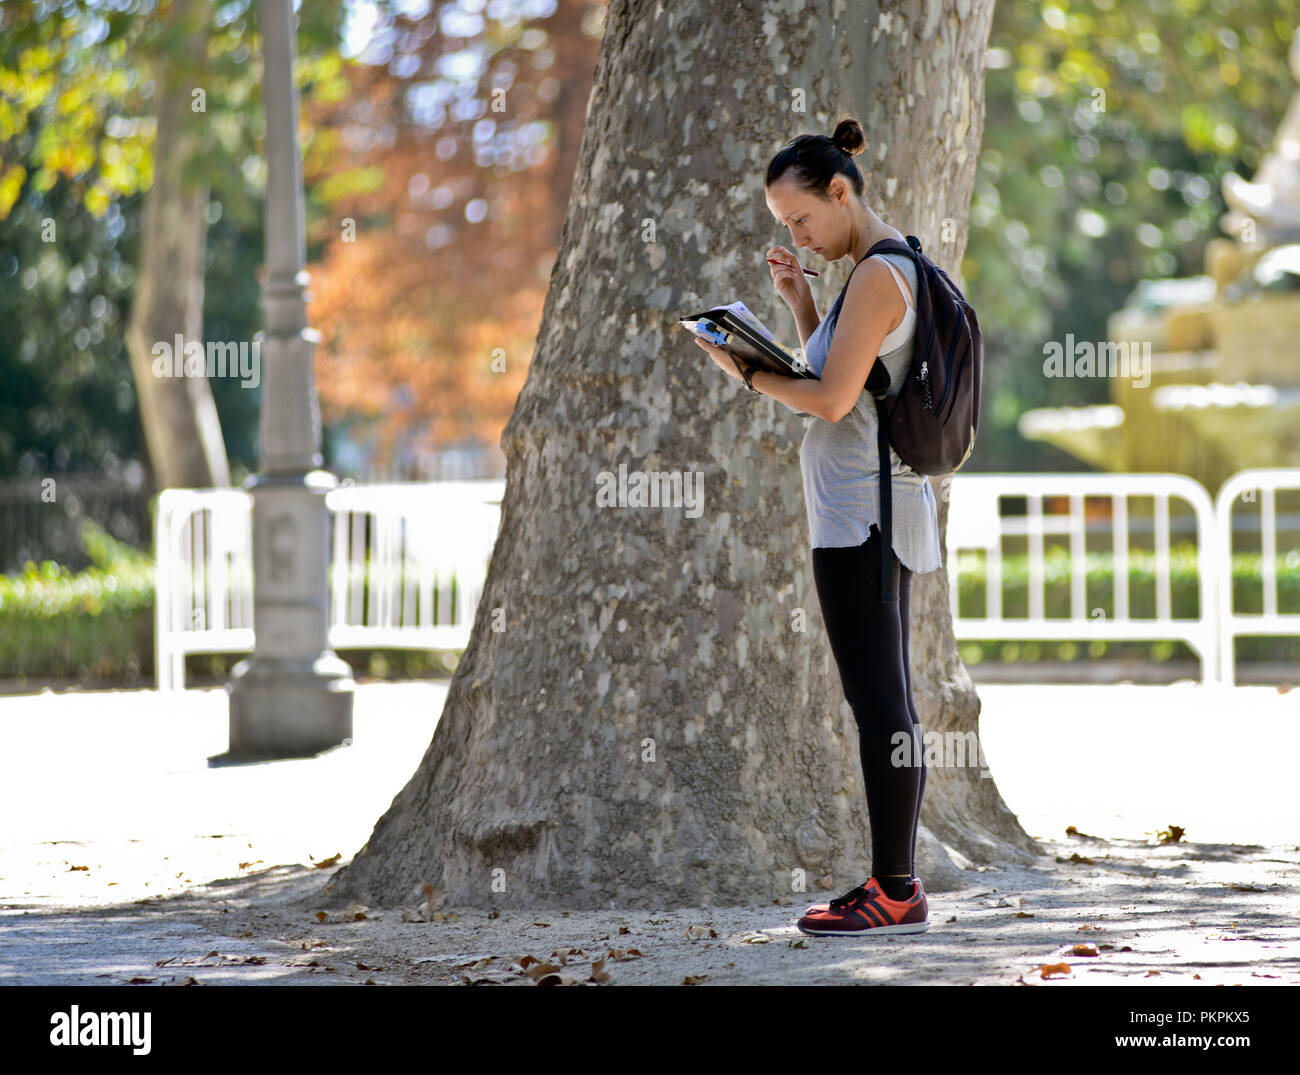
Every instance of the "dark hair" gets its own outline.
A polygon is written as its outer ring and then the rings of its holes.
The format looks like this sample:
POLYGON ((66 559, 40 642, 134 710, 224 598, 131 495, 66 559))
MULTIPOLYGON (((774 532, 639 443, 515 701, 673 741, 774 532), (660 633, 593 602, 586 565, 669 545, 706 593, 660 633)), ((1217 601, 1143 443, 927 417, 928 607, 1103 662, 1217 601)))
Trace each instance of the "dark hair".
POLYGON ((852 117, 839 120, 832 136, 807 134, 800 135, 788 143, 774 156, 769 164, 764 187, 770 187, 788 172, 795 183, 803 190, 824 198, 830 182, 837 174, 845 175, 857 197, 863 196, 865 185, 863 174, 851 157, 865 149, 866 141, 864 130, 858 120, 852 117))

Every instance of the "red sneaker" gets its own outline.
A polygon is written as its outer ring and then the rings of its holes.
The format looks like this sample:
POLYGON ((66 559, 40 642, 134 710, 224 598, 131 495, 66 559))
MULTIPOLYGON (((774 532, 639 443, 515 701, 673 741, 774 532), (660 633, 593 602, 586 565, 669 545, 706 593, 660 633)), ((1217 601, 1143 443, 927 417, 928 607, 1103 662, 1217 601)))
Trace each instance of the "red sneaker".
POLYGON ((903 900, 892 900, 886 897, 873 875, 867 882, 827 904, 812 905, 798 921, 797 928, 805 934, 823 936, 918 933, 929 929, 927 900, 919 879, 914 879, 911 895, 903 900))

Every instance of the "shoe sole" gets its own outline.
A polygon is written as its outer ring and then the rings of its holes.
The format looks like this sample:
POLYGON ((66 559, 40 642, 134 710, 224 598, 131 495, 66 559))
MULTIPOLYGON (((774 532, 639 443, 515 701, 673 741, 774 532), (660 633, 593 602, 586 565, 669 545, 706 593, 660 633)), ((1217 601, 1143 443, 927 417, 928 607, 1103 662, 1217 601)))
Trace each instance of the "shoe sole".
POLYGON ((919 923, 904 923, 870 927, 858 930, 828 929, 814 929, 797 922, 797 927, 802 933, 812 936, 855 936, 885 934, 909 934, 927 931, 931 923, 927 920, 919 923))

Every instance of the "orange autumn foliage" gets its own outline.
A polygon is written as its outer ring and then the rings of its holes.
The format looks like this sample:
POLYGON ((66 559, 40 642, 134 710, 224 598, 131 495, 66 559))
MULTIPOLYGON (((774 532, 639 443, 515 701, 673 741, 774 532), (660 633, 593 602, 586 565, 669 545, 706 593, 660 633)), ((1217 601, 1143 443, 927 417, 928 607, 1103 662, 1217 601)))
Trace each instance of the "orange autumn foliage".
POLYGON ((337 103, 313 102, 311 120, 321 143, 307 154, 306 181, 328 195, 328 213, 313 222, 310 238, 324 250, 312 265, 309 322, 323 337, 315 355, 323 421, 351 423, 350 438, 370 446, 378 462, 401 462, 422 451, 454 445, 496 445, 527 373, 566 210, 598 48, 601 5, 580 0, 559 0, 552 16, 512 29, 513 44, 499 48, 482 70, 470 102, 423 114, 411 107, 411 92, 429 81, 436 57, 465 48, 465 38, 443 39, 437 3, 420 20, 397 19, 398 40, 422 58, 420 78, 399 78, 389 65, 358 64, 347 72, 353 90, 337 103))

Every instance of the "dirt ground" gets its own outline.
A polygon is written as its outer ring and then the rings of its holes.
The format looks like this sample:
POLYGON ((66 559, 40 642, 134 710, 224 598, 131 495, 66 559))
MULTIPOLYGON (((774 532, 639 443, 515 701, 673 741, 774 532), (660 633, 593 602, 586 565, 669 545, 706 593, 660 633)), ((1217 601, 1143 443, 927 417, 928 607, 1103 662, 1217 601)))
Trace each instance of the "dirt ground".
POLYGON ((126 906, 3 908, 0 980, 11 984, 492 984, 643 985, 696 984, 929 984, 1063 986, 1143 983, 1153 985, 1300 985, 1300 848, 1181 844, 1149 846, 1137 842, 1072 838, 1049 843, 1055 855, 1028 869, 973 871, 969 886, 930 898, 931 929, 924 934, 875 938, 807 938, 794 927, 803 905, 676 909, 656 912, 587 911, 534 913, 442 907, 422 922, 418 908, 333 911, 319 921, 319 888, 330 871, 299 864, 257 870, 245 876, 196 885, 181 895, 143 898, 126 906), (1044 978, 1042 967, 1067 966, 1044 978))
MULTIPOLYGON (((979 984, 1054 988, 1077 985, 1300 985, 1300 847, 1276 835, 1294 830, 1294 791, 1268 767, 1294 756, 1276 745, 1295 732, 1290 702, 1261 692, 1252 722, 1252 737, 1275 731, 1275 746, 1188 830, 1202 839, 1159 844, 1151 819, 1200 817, 1196 764, 1214 762, 1195 725, 1197 695, 1138 694, 1083 697, 1079 719, 1092 747, 1107 742, 1106 718, 1121 723, 1144 711, 1152 741, 1191 743, 1185 760, 1163 748, 1170 784, 1115 780, 1120 759, 1076 793, 1048 763, 1062 746, 1023 727, 1043 727, 1041 697, 1017 686, 987 693, 983 735, 1001 790, 1026 827, 1049 851, 1030 868, 969 870, 961 888, 929 895, 931 930, 899 937, 805 938, 794 927, 805 904, 839 894, 810 892, 796 902, 672 909, 496 913, 477 908, 405 908, 318 912, 337 906, 319 893, 334 870, 363 844, 373 823, 418 763, 438 712, 438 691, 419 684, 358 697, 357 741, 318 759, 207 769, 204 757, 224 749, 220 698, 187 697, 191 710, 183 721, 148 692, 118 692, 81 700, 8 700, 0 707, 0 730, 10 748, 0 757, 0 984, 979 984), (1150 698, 1183 697, 1167 728, 1151 712, 1150 698), (1222 833, 1260 832, 1262 843, 1212 842, 1222 833), (1065 836, 1065 817, 1104 837, 1065 836), (1122 799, 1129 787, 1161 805, 1122 799)), ((1067 741, 1073 718, 1064 703, 1053 703, 1053 725, 1067 741)))

